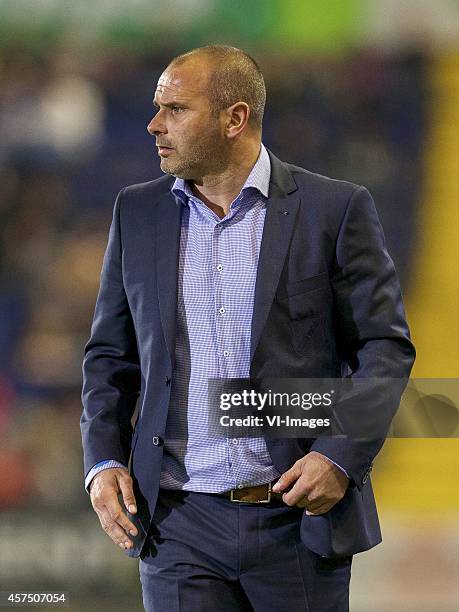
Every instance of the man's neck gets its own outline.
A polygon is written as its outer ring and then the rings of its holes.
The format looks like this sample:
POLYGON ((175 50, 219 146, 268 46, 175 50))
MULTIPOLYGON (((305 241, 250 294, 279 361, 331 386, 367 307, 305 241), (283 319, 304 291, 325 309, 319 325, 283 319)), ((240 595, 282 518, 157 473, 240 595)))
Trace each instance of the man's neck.
POLYGON ((223 173, 206 177, 199 183, 190 180, 190 187, 195 195, 221 218, 225 217, 229 212, 231 204, 240 192, 255 164, 260 153, 260 142, 254 142, 245 155, 241 157, 236 161, 230 163, 223 173))

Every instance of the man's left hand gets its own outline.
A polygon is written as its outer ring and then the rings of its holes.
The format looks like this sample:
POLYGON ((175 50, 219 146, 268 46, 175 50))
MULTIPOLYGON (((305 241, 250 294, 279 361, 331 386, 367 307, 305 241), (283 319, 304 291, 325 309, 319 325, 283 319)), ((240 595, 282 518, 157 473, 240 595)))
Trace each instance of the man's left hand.
POLYGON ((283 502, 290 506, 306 507, 306 514, 313 515, 319 515, 328 512, 336 503, 342 499, 350 482, 344 472, 325 456, 312 450, 306 456, 299 460, 286 472, 280 478, 273 487, 273 491, 280 492, 292 486, 290 490, 283 495, 283 502))

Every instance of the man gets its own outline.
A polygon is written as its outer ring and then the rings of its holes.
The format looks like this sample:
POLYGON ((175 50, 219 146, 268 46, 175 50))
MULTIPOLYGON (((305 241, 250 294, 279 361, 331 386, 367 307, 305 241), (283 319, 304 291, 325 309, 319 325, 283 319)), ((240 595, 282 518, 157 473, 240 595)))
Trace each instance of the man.
POLYGON ((158 109, 147 130, 155 139, 165 177, 123 189, 116 200, 90 339, 85 349, 82 428, 86 483, 104 531, 132 557, 140 556, 140 571, 145 609, 158 611, 253 610, 347 611, 352 554, 374 547, 382 539, 368 472, 384 440, 360 441, 343 438, 229 438, 208 436, 207 378, 257 378, 408 377, 415 357, 405 318, 399 286, 370 194, 364 187, 318 175, 280 161, 261 144, 265 89, 262 73, 252 58, 234 47, 208 46, 175 58, 159 78, 153 102, 158 109), (139 398, 139 409, 134 431, 130 423, 139 398))

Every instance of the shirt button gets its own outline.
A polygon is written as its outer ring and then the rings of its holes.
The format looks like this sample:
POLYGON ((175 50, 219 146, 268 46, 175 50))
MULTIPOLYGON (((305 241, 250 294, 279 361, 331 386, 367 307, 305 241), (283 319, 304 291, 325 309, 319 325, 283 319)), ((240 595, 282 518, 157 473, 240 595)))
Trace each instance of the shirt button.
POLYGON ((237 440, 239 439, 232 439, 232 443, 235 445, 237 445, 239 441, 237 440))
POLYGON ((222 271, 223 269, 223 265, 220 264, 216 266, 216 267, 218 271, 222 271))
POLYGON ((152 441, 153 445, 158 446, 160 446, 162 442, 162 439, 158 436, 153 436, 152 441))
POLYGON ((169 386, 171 382, 171 378, 168 376, 165 377, 165 382, 166 386, 169 386))
POLYGON ((223 353, 224 356, 227 357, 229 356, 229 352, 228 350, 224 350, 223 353))
POLYGON ((221 314, 224 314, 226 312, 224 307, 222 307, 219 309, 219 313, 221 314))
POLYGON ((238 485, 237 486, 238 489, 243 489, 244 487, 244 485, 240 484, 238 485))

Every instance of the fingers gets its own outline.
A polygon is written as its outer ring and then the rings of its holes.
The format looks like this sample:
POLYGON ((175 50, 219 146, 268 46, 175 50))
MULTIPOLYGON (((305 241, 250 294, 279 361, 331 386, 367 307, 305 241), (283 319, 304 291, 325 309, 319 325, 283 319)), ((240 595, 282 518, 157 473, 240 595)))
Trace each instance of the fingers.
POLYGON ((319 453, 311 452, 297 462, 287 471, 281 477, 273 487, 273 491, 285 491, 282 498, 286 505, 307 508, 307 514, 322 514, 328 511, 344 496, 349 480, 341 469, 336 466, 327 458, 319 453), (292 485, 291 489, 287 490, 292 485))
POLYGON ((308 503, 307 497, 305 496, 296 503, 295 506, 301 508, 305 508, 307 507, 308 503))
POLYGON ((123 497, 123 501, 125 506, 131 514, 135 514, 137 512, 136 503, 133 491, 132 484, 132 480, 129 476, 128 478, 123 477, 119 481, 121 492, 123 497))
POLYGON ((302 469, 302 464, 298 460, 292 467, 283 474, 281 476, 277 482, 273 485, 272 490, 275 492, 280 492, 286 489, 292 484, 300 477, 302 469))
POLYGON ((331 503, 327 503, 314 507, 314 509, 308 507, 308 508, 305 513, 308 515, 312 516, 324 514, 330 510, 333 506, 335 504, 331 503))
POLYGON ((323 492, 319 494, 314 488, 306 498, 296 505, 300 507, 307 507, 306 514, 309 515, 320 515, 329 511, 341 498, 341 496, 335 496, 331 497, 323 492))
POLYGON ((124 549, 130 549, 133 545, 131 540, 128 535, 137 536, 137 529, 124 513, 122 508, 118 500, 118 495, 121 491, 123 496, 123 500, 128 499, 128 506, 135 505, 135 499, 132 490, 132 480, 127 471, 121 468, 110 468, 96 475, 90 489, 92 504, 99 518, 102 528, 112 540, 116 544, 124 549))
POLYGON ((123 549, 130 549, 132 546, 132 542, 119 522, 119 516, 123 514, 120 506, 118 510, 105 508, 101 510, 96 510, 101 524, 102 528, 112 541, 123 549))
MULTIPOLYGON (((317 515, 326 513, 342 498, 342 494, 338 495, 332 494, 328 491, 321 488, 315 487, 305 489, 303 494, 301 488, 298 488, 298 495, 294 488, 289 493, 283 496, 283 501, 289 505, 293 505, 307 509, 306 514, 317 515), (295 497, 287 498, 287 495, 295 493, 295 497)), ((300 480, 296 482, 300 483, 300 480)))
POLYGON ((300 507, 305 507, 308 503, 308 496, 310 495, 311 489, 310 484, 300 477, 297 480, 295 484, 290 491, 286 492, 282 497, 282 499, 287 505, 292 506, 296 505, 300 507))

